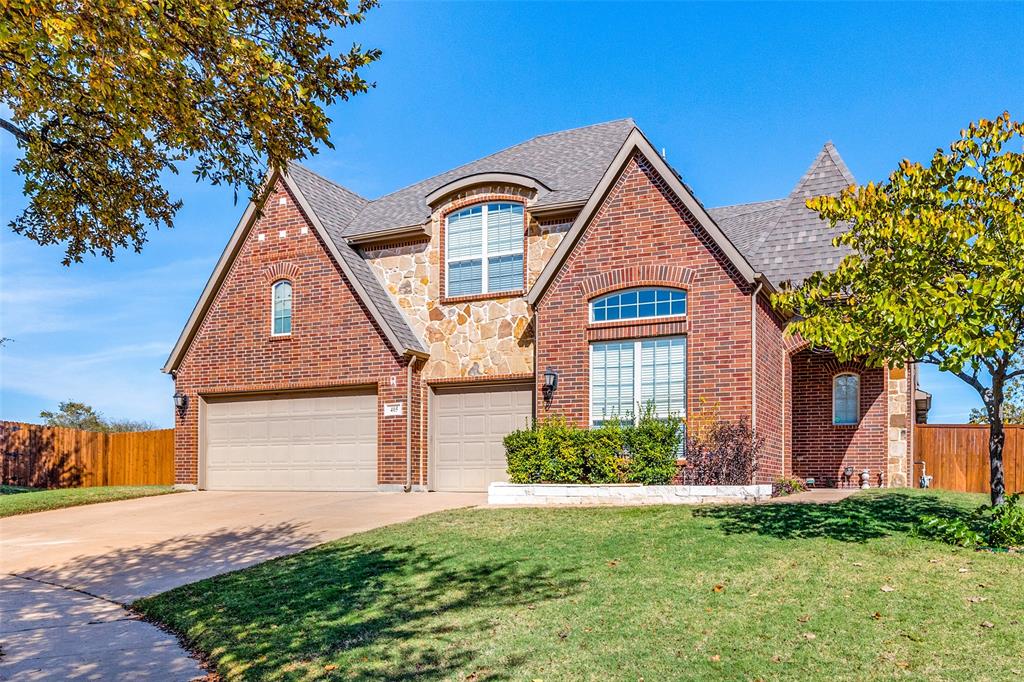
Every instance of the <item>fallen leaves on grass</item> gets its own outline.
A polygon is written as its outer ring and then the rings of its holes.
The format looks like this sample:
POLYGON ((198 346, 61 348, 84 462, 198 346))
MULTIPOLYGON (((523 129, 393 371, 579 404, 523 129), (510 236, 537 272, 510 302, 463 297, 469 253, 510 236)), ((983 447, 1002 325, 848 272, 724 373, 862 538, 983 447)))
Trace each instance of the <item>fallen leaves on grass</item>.
POLYGON ((982 621, 984 622, 980 623, 980 627, 990 629, 995 627, 994 623, 993 623, 989 621, 982 621))
POLYGON ((887 593, 895 591, 895 588, 889 585, 884 585, 879 589, 883 592, 887 592, 887 593))
POLYGON ((812 641, 816 639, 816 635, 812 632, 805 632, 801 635, 805 640, 812 641))
POLYGON ((811 618, 812 617, 808 614, 802 614, 797 618, 798 622, 803 623, 804 623, 808 622, 811 618))
POLYGON ((722 584, 716 584, 713 588, 714 593, 719 593, 723 591, 724 591, 724 585, 722 584))
POLYGON ((974 603, 978 603, 986 601, 988 597, 980 596, 971 596, 967 598, 967 602, 974 603))

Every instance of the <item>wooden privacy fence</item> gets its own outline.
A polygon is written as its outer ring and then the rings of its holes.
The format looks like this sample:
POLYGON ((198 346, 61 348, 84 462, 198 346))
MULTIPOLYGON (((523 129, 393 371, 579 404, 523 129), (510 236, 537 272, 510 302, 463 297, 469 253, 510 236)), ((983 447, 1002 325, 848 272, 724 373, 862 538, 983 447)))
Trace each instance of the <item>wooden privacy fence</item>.
MULTIPOLYGON (((932 487, 957 491, 990 493, 989 479, 990 473, 988 448, 989 430, 988 425, 916 425, 914 430, 915 448, 914 486, 918 485, 921 469, 920 460, 925 463, 927 474, 933 476, 932 487)), ((1024 426, 1005 426, 1006 434, 1003 457, 1007 492, 1024 491, 1024 426)))
POLYGON ((5 421, 0 423, 0 442, 3 448, 2 477, 3 484, 37 487, 84 487, 118 485, 170 485, 174 483, 174 429, 138 432, 102 433, 5 421))

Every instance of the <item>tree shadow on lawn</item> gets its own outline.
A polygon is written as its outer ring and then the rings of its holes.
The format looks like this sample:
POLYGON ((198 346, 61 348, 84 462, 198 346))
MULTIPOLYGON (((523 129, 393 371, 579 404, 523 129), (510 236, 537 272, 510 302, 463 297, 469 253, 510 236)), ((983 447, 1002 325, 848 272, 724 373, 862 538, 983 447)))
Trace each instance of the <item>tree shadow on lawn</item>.
POLYGON ((783 539, 827 538, 840 541, 857 543, 911 531, 922 515, 932 514, 950 518, 965 517, 968 513, 966 509, 933 497, 891 493, 853 496, 836 503, 819 504, 807 503, 787 503, 712 507, 695 510, 695 517, 715 519, 721 522, 720 527, 725 534, 755 533, 783 539))
POLYGON ((477 680, 509 679, 527 657, 525 652, 490 662, 496 669, 480 669, 481 650, 509 609, 562 598, 579 591, 582 581, 570 575, 555 575, 545 569, 507 560, 477 560, 409 545, 385 545, 339 542, 179 589, 135 605, 146 615, 168 624, 187 636, 191 625, 200 649, 223 652, 224 671, 248 679, 313 678, 326 674, 353 680, 410 680, 447 679, 457 672, 474 673, 477 680))

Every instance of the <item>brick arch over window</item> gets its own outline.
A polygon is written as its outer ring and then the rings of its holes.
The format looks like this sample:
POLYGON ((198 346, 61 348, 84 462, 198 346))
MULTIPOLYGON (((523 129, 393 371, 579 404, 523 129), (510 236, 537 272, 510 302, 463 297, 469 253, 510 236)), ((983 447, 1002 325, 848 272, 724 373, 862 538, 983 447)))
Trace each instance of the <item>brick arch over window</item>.
POLYGON ((262 274, 264 281, 268 284, 273 283, 279 280, 288 280, 292 282, 298 277, 300 270, 298 266, 293 263, 286 261, 271 264, 262 270, 262 274))
POLYGON ((620 289, 650 286, 662 286, 687 290, 694 279, 695 273, 689 268, 679 266, 657 265, 638 265, 608 271, 583 279, 578 285, 581 293, 585 299, 589 300, 601 295, 620 289))

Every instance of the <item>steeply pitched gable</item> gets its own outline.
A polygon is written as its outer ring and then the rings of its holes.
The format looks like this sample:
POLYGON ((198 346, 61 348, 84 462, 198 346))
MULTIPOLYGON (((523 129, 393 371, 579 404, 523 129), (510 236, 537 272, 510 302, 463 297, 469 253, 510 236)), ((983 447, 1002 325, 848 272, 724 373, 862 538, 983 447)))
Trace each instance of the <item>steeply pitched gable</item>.
POLYGON ((788 281, 797 285, 814 272, 834 270, 849 250, 832 246, 832 239, 842 230, 841 225, 834 228, 805 206, 807 199, 825 195, 836 195, 856 181, 832 143, 828 141, 786 199, 717 208, 709 211, 723 229, 758 269, 775 285, 788 281))

